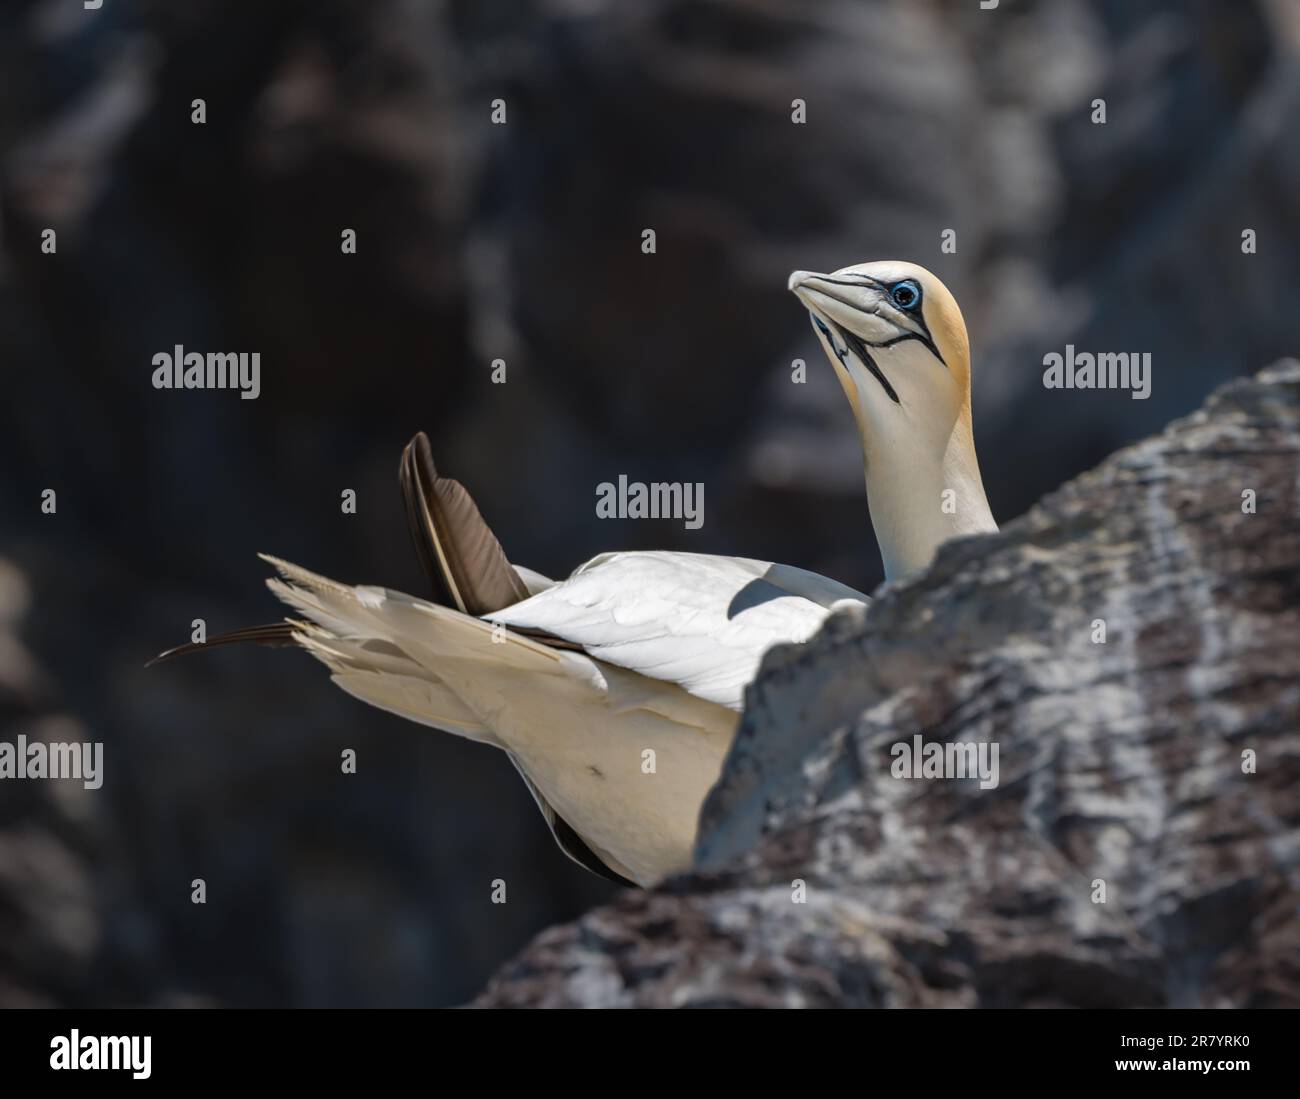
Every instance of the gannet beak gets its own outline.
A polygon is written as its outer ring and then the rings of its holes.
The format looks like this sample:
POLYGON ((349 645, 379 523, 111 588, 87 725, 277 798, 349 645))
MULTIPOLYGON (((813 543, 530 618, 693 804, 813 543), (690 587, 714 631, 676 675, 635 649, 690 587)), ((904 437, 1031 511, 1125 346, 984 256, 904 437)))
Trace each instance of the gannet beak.
POLYGON ((881 304, 887 287, 876 279, 864 274, 828 274, 797 270, 790 277, 788 287, 809 309, 814 309, 824 317, 856 330, 863 329, 859 334, 868 339, 884 338, 898 331, 898 323, 882 315, 881 304))

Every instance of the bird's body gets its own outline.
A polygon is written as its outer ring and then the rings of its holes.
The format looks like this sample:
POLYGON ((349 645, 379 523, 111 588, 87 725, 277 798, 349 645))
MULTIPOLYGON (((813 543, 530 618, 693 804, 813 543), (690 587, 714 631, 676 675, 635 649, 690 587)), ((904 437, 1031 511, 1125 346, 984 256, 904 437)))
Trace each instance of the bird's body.
POLYGON ((284 578, 272 588, 311 623, 300 630, 301 643, 330 668, 334 682, 354 696, 393 713, 492 745, 509 753, 544 810, 565 822, 608 868, 640 884, 650 883, 689 863, 699 805, 716 778, 733 736, 745 688, 771 645, 810 638, 835 605, 866 601, 861 594, 818 575, 766 562, 687 553, 632 552, 600 555, 557 584, 544 581, 538 594, 483 618, 383 589, 339 585, 272 558, 284 578), (533 632, 568 643, 564 648, 532 639, 533 632))
MULTIPOLYGON (((768 648, 809 638, 837 606, 868 601, 866 596, 830 579, 797 568, 741 558, 665 552, 601 553, 558 583, 510 563, 464 487, 437 474, 426 438, 418 435, 403 456, 402 481, 415 542, 434 591, 430 601, 375 587, 349 587, 269 557, 282 574, 269 585, 303 617, 278 625, 237 632, 223 640, 299 644, 327 665, 335 683, 356 697, 400 716, 505 750, 523 776, 562 849, 592 871, 646 885, 689 865, 699 810, 732 742, 745 691, 768 648)), ((962 316, 942 283, 916 266, 887 260, 822 275, 799 272, 790 278, 844 387, 861 434, 872 519, 889 577, 923 568, 940 543, 958 535, 996 529, 985 500, 971 433, 968 348, 962 316)))

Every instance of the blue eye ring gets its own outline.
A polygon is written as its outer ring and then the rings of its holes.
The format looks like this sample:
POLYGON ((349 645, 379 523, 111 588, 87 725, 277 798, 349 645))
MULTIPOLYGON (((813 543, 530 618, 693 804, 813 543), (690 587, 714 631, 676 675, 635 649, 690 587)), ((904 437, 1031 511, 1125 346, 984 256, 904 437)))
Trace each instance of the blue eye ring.
POLYGON ((921 300, 921 289, 918 283, 913 280, 909 279, 895 284, 890 288, 890 296, 894 305, 905 311, 912 311, 919 307, 921 300))

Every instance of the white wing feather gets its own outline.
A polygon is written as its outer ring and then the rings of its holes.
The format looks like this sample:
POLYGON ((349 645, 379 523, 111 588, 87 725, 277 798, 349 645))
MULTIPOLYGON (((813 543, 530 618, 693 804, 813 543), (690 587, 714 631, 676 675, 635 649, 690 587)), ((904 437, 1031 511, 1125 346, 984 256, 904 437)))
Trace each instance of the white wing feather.
POLYGON ((866 603, 866 595, 806 570, 749 559, 673 552, 628 552, 599 555, 579 568, 570 578, 490 617, 506 626, 539 629, 579 645, 593 658, 680 686, 694 696, 739 711, 745 687, 756 675, 762 654, 775 643, 802 642, 812 635, 835 606, 845 602, 866 603))

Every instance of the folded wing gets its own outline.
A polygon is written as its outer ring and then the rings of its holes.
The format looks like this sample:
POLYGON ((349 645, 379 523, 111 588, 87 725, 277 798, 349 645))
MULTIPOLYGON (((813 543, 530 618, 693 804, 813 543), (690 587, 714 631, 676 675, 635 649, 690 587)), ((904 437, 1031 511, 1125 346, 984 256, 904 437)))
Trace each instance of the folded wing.
POLYGON ((797 568, 749 559, 674 552, 626 552, 600 555, 580 567, 571 577, 530 598, 486 616, 509 627, 551 635, 573 644, 598 660, 681 686, 691 695, 739 711, 745 685, 754 678, 764 652, 774 644, 802 642, 813 634, 836 605, 867 602, 867 596, 832 580, 797 568))

